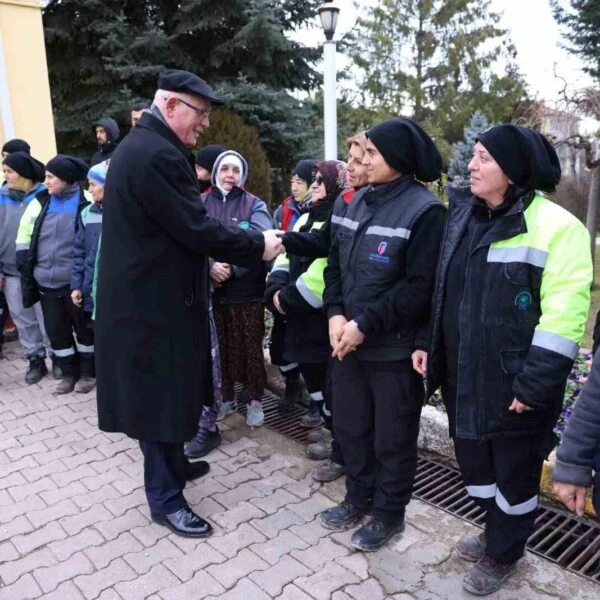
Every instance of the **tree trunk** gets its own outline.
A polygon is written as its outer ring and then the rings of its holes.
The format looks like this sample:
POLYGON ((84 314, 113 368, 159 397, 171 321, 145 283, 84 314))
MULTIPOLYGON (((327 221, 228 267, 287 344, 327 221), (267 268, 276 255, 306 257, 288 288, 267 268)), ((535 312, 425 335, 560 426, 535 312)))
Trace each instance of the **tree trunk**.
POLYGON ((586 226, 590 235, 591 241, 592 260, 595 261, 595 255, 596 243, 598 206, 600 202, 600 167, 596 167, 592 171, 586 220, 586 226))

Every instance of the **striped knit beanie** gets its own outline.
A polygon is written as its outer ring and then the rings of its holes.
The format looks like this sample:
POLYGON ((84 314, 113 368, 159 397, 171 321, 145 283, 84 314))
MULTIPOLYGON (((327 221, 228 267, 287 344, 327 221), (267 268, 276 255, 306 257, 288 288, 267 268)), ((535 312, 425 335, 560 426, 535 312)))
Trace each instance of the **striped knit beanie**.
POLYGON ((106 177, 110 161, 104 161, 97 164, 90 168, 88 172, 88 179, 92 179, 102 185, 105 185, 106 177))

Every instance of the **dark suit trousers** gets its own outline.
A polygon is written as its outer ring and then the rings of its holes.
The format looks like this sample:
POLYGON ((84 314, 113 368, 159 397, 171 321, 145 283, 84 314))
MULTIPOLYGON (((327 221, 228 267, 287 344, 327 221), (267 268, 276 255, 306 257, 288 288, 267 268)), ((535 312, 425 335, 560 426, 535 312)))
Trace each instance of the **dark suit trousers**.
POLYGON ((139 444, 144 457, 144 481, 146 495, 151 513, 158 514, 169 514, 188 506, 182 492, 186 483, 186 460, 183 450, 183 443, 156 442, 140 440, 139 444))

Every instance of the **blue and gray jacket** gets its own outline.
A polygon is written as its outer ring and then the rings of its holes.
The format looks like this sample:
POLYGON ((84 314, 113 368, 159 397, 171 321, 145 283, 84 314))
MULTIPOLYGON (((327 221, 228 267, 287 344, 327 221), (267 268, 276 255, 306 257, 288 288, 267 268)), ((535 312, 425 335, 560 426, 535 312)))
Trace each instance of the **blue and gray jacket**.
POLYGON ((25 194, 14 190, 10 190, 7 185, 0 186, 0 273, 6 276, 18 276, 19 274, 17 269, 15 244, 20 221, 25 210, 29 204, 35 197, 39 193, 45 189, 42 183, 37 183, 31 191, 25 194))
POLYGON ((79 216, 73 251, 73 259, 71 273, 71 290, 81 290, 83 294, 83 310, 92 314, 94 306, 92 291, 95 269, 96 258, 102 226, 102 204, 93 203, 82 210, 79 216))
POLYGON ((61 197, 50 195, 46 189, 36 195, 35 200, 31 201, 24 213, 19 226, 16 243, 16 252, 17 266, 21 275, 24 307, 31 306, 39 299, 39 290, 69 290, 73 257, 73 246, 76 234, 78 217, 80 213, 89 203, 79 185, 75 184, 61 197))

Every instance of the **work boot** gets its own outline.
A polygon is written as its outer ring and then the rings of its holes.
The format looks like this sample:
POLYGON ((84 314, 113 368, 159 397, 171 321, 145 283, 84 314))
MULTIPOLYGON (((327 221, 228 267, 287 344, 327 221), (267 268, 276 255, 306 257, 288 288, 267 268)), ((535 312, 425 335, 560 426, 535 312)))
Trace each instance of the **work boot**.
POLYGON ((314 400, 311 400, 308 408, 306 413, 301 417, 300 422, 300 426, 307 428, 314 428, 319 427, 323 424, 323 420, 320 413, 320 407, 321 403, 314 400))
POLYGON ((365 551, 375 551, 379 549, 394 535, 404 530, 404 520, 393 523, 387 523, 376 517, 371 517, 366 524, 353 533, 351 540, 351 544, 356 548, 365 551))
POLYGON ((29 362, 29 366, 26 372, 25 377, 25 383, 29 385, 37 383, 48 373, 44 358, 37 356, 28 357, 29 362))
POLYGON ((75 385, 75 392, 82 393, 87 393, 92 391, 96 386, 96 378, 94 377, 84 376, 79 379, 75 385))
POLYGON ((15 341, 19 339, 18 331, 16 327, 13 328, 8 330, 4 329, 3 334, 4 342, 10 342, 15 341))
POLYGON ((321 465, 313 471, 311 475, 314 480, 320 482, 328 482, 333 481, 345 473, 345 466, 329 460, 321 465))
POLYGON ((500 589, 505 581, 516 572, 516 566, 518 561, 508 564, 500 563, 485 554, 472 568, 463 581, 463 588, 474 595, 483 596, 491 594, 500 589))
POLYGON ((284 411, 289 409, 293 406, 297 404, 302 394, 302 387, 299 375, 287 377, 285 379, 285 390, 283 395, 279 399, 278 405, 280 410, 284 411))
POLYGON ((321 428, 316 428, 309 431, 306 436, 306 441, 310 444, 319 442, 324 441, 331 441, 332 435, 330 431, 323 427, 319 427, 321 428))
POLYGON ((262 402, 259 400, 253 400, 247 405, 246 422, 247 426, 252 427, 258 427, 264 425, 264 412, 262 406, 262 402))
POLYGON ((57 380, 61 380, 63 377, 63 373, 62 369, 58 363, 58 361, 55 355, 51 355, 52 369, 52 373, 53 379, 57 380))
POLYGON ((229 415, 234 413, 236 408, 235 401, 223 401, 222 403, 216 420, 221 421, 229 415))
POLYGON ((54 390, 54 395, 60 395, 67 394, 73 392, 77 381, 77 379, 73 376, 65 375, 61 380, 54 390))
POLYGON ((366 514, 367 509, 357 507, 345 499, 341 504, 327 509, 320 513, 321 524, 326 528, 331 530, 340 531, 348 529, 354 526, 366 514))
POLYGON ((324 460, 330 458, 331 454, 331 443, 324 441, 315 443, 307 445, 305 452, 308 459, 315 460, 324 460))
POLYGON ((485 555, 486 543, 486 536, 485 532, 481 532, 477 535, 463 535, 455 546, 456 554, 461 558, 468 561, 475 562, 479 560, 485 555))
POLYGON ((219 446, 221 442, 221 436, 218 428, 214 431, 209 430, 200 426, 195 436, 186 446, 184 451, 186 456, 189 458, 200 458, 206 455, 211 451, 219 446))

